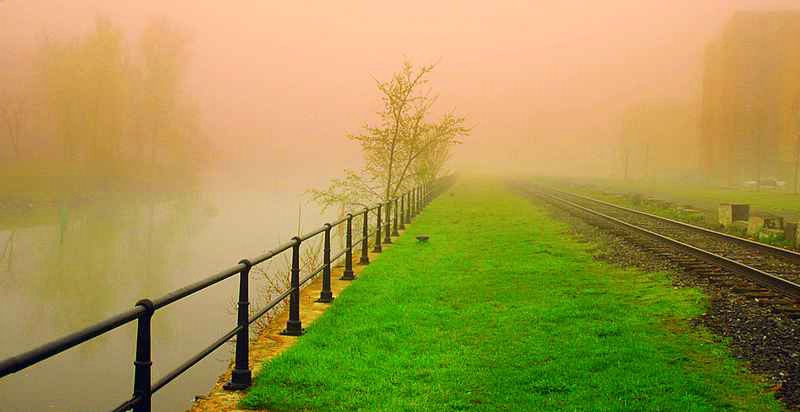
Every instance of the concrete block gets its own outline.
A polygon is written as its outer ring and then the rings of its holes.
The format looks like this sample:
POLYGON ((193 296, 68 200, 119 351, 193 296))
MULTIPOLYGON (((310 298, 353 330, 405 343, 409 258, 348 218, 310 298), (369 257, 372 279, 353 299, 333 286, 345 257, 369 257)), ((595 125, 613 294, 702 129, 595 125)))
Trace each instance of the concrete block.
POLYGON ((783 229, 784 223, 783 217, 779 216, 772 215, 768 216, 764 216, 764 227, 770 229, 779 229, 777 230, 783 229))
POLYGON ((784 238, 795 248, 800 247, 800 224, 797 222, 786 222, 784 225, 784 238))
POLYGON ((747 231, 748 223, 749 222, 741 221, 735 221, 727 228, 736 233, 740 235, 745 235, 747 231))
POLYGON ((725 227, 729 226, 736 221, 748 221, 750 213, 750 208, 748 204, 720 204, 718 208, 718 220, 719 224, 725 227))
POLYGON ((757 236, 761 231, 764 227, 764 219, 759 216, 751 216, 748 220, 747 231, 747 235, 752 236, 757 236))

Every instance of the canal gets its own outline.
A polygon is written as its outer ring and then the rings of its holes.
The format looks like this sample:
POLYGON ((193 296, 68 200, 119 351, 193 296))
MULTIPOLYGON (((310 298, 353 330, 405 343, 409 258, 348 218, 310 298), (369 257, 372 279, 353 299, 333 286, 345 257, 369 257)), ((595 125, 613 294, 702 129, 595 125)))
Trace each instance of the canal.
MULTIPOLYGON (((265 188, 234 189, 209 186, 194 192, 159 196, 106 195, 73 205, 38 207, 5 213, 0 223, 0 331, 0 358, 9 357, 129 308, 141 297, 156 297, 235 264, 241 258, 254 256, 286 241, 299 230, 315 228, 327 220, 303 192, 318 182, 272 184, 265 188)), ((135 322, 6 378, 0 382, 1 411, 89 410, 107 410, 129 397, 132 391, 135 322)), ((231 279, 159 311, 153 319, 154 380, 212 342, 235 325, 236 280, 231 279)), ((206 393, 232 357, 232 346, 227 344, 156 394, 153 401, 157 410, 169 411, 186 410, 195 395, 206 393)), ((263 280, 250 289, 258 293, 263 280)))

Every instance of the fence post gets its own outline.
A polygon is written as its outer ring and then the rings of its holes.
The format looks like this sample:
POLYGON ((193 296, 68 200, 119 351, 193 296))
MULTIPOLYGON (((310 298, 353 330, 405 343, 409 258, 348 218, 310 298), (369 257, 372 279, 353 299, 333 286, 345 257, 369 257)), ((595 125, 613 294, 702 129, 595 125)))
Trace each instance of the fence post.
POLYGON ((385 215, 385 231, 383 244, 392 244, 391 235, 391 200, 386 202, 385 215))
POLYGON ((243 259, 238 263, 246 265, 240 272, 239 297, 237 312, 237 326, 240 328, 236 335, 235 358, 235 365, 232 372, 231 381, 224 385, 224 390, 242 390, 251 386, 252 382, 252 374, 249 367, 249 273, 253 265, 248 259, 243 259))
POLYGON ((334 299, 331 288, 331 248, 330 235, 331 225, 327 222, 324 227, 323 262, 322 290, 321 290, 319 299, 316 301, 322 303, 330 303, 334 299))
POLYGON ((381 220, 382 216, 381 213, 382 209, 382 205, 378 203, 377 210, 376 232, 375 245, 373 251, 375 253, 382 253, 382 247, 381 243, 382 239, 381 237, 382 233, 382 224, 381 220))
POLYGON ((368 219, 369 209, 365 207, 364 212, 362 227, 362 236, 361 255, 360 259, 359 264, 366 265, 370 263, 368 253, 368 240, 369 242, 368 219))
POLYGON ((345 261, 345 269, 342 276, 341 275, 340 280, 354 280, 355 278, 353 270, 352 261, 352 214, 348 213, 346 223, 346 238, 345 261))
POLYGON ((138 318, 137 325, 136 352, 136 357, 134 363, 134 389, 133 396, 141 399, 132 410, 135 412, 151 412, 151 369, 152 365, 151 352, 151 321, 155 308, 153 302, 147 298, 137 301, 136 306, 141 306, 145 308, 145 312, 138 318))
POLYGON ((399 229, 404 230, 405 228, 405 210, 406 212, 405 203, 405 194, 404 194, 400 196, 400 208, 399 229))
POLYGON ((298 236, 293 238, 294 243, 292 249, 292 260, 290 276, 290 282, 291 292, 289 296, 289 317, 287 321, 287 325, 285 330, 281 332, 282 335, 293 336, 300 336, 305 333, 300 318, 299 305, 300 307, 300 286, 299 282, 300 268, 299 260, 301 240, 298 236))
POLYGON ((399 236, 398 227, 398 198, 394 197, 394 212, 393 221, 392 236, 399 236))

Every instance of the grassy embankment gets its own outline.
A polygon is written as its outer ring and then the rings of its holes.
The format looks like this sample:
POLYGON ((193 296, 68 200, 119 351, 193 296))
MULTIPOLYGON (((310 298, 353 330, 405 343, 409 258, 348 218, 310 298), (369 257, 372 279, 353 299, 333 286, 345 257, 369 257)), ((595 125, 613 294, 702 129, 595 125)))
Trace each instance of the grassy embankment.
POLYGON ((364 270, 360 277, 308 331, 298 344, 265 366, 242 405, 246 407, 277 409, 352 410, 549 409, 710 410, 719 409, 772 410, 780 407, 759 379, 747 374, 707 332, 689 329, 687 320, 704 312, 704 297, 695 289, 673 289, 665 275, 617 268, 591 259, 591 246, 568 237, 566 225, 550 219, 546 211, 490 182, 465 182, 458 185, 429 206, 395 245, 364 270), (415 234, 430 234, 429 244, 416 243, 415 234))

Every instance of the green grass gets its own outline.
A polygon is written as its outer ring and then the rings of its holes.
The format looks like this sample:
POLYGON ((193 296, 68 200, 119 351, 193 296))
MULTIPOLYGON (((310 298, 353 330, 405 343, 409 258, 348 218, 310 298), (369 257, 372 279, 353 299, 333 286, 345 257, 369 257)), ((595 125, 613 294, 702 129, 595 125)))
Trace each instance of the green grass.
POLYGON ((546 211, 499 187, 496 182, 461 182, 429 206, 391 248, 371 264, 293 348, 267 363, 241 406, 279 410, 607 410, 778 410, 781 406, 765 388, 765 382, 745 372, 742 365, 729 356, 724 346, 706 332, 689 329, 687 320, 704 312, 705 300, 696 289, 673 289, 666 275, 617 268, 591 259, 591 245, 577 242, 568 235, 565 224, 550 219, 546 211), (423 233, 431 236, 428 244, 417 243, 413 236, 423 233))

